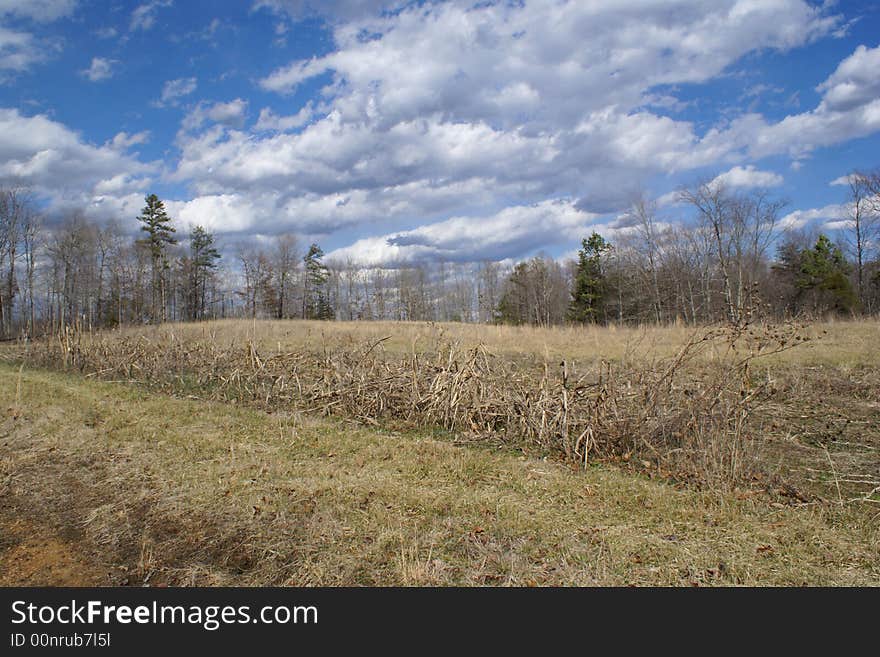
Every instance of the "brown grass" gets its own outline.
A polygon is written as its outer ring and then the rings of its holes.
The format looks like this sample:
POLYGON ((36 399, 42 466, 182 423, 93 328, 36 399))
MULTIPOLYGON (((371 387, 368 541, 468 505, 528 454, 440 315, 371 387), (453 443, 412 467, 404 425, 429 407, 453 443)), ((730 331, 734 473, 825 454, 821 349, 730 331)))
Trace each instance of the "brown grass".
POLYGON ((92 335, 70 333, 50 343, 7 349, 0 370, 0 404, 8 411, 0 435, 0 544, 0 582, 15 563, 44 563, 32 547, 45 544, 73 551, 66 563, 89 563, 90 583, 255 584, 876 584, 880 575, 880 365, 877 356, 877 325, 867 322, 801 327, 754 326, 739 330, 531 329, 412 324, 230 323, 129 329, 92 335), (34 529, 30 536, 6 529, 20 516, 34 529), (33 369, 40 364, 70 373, 33 369))
MULTIPOLYGON (((261 352, 315 350, 325 346, 356 346, 390 336, 383 344, 385 351, 403 355, 432 349, 440 341, 457 344, 464 351, 482 346, 492 353, 513 360, 559 361, 565 359, 586 362, 606 360, 619 361, 636 351, 650 358, 673 357, 694 332, 694 328, 683 325, 633 327, 629 326, 566 326, 543 328, 529 326, 487 325, 423 322, 333 322, 293 320, 220 320, 207 322, 152 326, 129 327, 114 331, 115 335, 146 338, 156 343, 169 343, 172 339, 186 341, 214 341, 225 345, 252 342, 261 352)), ((828 321, 806 325, 803 333, 811 341, 796 352, 786 352, 769 360, 779 364, 805 366, 880 367, 880 326, 875 319, 848 321, 828 321)), ((702 356, 709 361, 720 356, 720 352, 708 350, 702 356)))
MULTIPOLYGON (((469 585, 651 585, 872 585, 880 581, 880 537, 877 520, 855 505, 773 503, 747 491, 724 493, 686 489, 600 465, 584 469, 496 450, 461 447, 420 434, 400 434, 345 421, 297 413, 271 413, 244 406, 170 397, 129 386, 85 380, 81 376, 26 369, 21 375, 21 415, 7 415, 0 426, 0 517, 22 517, 74 553, 70 559, 102 564, 96 583, 128 584, 469 585)), ((0 364, 0 409, 14 407, 19 368, 0 364)), ((12 567, 27 538, 6 533, 0 547, 0 570, 12 567)))
POLYGON ((401 428, 448 431, 459 440, 499 442, 531 452, 557 453, 586 467, 593 458, 622 461, 644 470, 714 488, 727 488, 749 481, 764 481, 753 416, 767 398, 771 379, 751 376, 756 362, 805 343, 800 325, 748 325, 692 330, 669 357, 656 357, 636 343, 618 360, 552 362, 495 355, 482 345, 465 350, 439 333, 407 354, 385 350, 393 335, 357 345, 342 339, 292 351, 262 350, 253 340, 225 345, 213 334, 201 338, 189 333, 84 335, 70 331, 32 349, 29 361, 108 378, 139 382, 167 392, 254 404, 267 409, 297 409, 401 428))

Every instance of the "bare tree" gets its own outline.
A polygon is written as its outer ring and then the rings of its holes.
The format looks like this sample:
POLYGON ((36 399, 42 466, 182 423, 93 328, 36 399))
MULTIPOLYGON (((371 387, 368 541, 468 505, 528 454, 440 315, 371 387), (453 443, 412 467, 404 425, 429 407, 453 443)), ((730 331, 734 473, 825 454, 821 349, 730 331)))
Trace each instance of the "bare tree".
MULTIPOLYGON (((726 318, 733 323, 739 321, 752 301, 759 277, 765 273, 764 256, 773 239, 779 212, 785 205, 784 201, 772 200, 761 191, 748 195, 732 195, 719 182, 697 184, 694 188, 680 190, 679 198, 694 207, 698 212, 699 224, 696 234, 712 252, 720 279, 726 318)), ((704 269, 704 295, 708 302, 711 292, 711 269, 704 269)))
POLYGON ((500 299, 500 282, 501 268, 498 262, 485 261, 480 264, 477 278, 478 284, 478 321, 484 323, 493 323, 496 319, 497 310, 500 299))
POLYGON ((257 318, 261 297, 266 292, 266 285, 271 276, 270 263, 266 255, 260 250, 252 248, 241 248, 238 253, 238 257, 241 267, 245 285, 244 289, 237 293, 244 298, 245 306, 245 313, 252 318, 257 318))
POLYGON ((663 303, 661 297, 659 279, 659 261, 661 256, 658 231, 656 225, 656 204, 650 201, 642 194, 633 204, 630 213, 635 220, 635 225, 642 244, 643 252, 646 256, 648 273, 653 301, 655 319, 659 324, 664 321, 663 303))
POLYGON ((4 271, 0 288, 0 333, 6 336, 12 336, 14 329, 14 321, 15 299, 19 292, 16 274, 16 266, 19 255, 18 249, 27 225, 33 212, 33 199, 27 190, 19 188, 0 189, 0 268, 4 271))
POLYGON ((700 223, 707 228, 712 240, 715 256, 722 282, 722 289, 727 319, 735 323, 739 317, 735 304, 730 273, 731 251, 730 229, 731 201, 722 184, 704 182, 690 189, 682 189, 679 193, 679 198, 697 209, 700 223))
POLYGON ((33 335, 36 329, 35 296, 37 253, 42 241, 42 217, 34 211, 26 213, 22 234, 23 255, 25 259, 25 279, 26 283, 25 296, 25 306, 23 310, 25 317, 25 331, 28 336, 33 335))
POLYGON ((878 217, 880 217, 880 201, 877 188, 880 184, 876 175, 854 172, 849 177, 849 191, 847 207, 848 215, 844 240, 855 260, 856 285, 859 302, 864 308, 867 300, 865 278, 866 266, 878 236, 878 217))
POLYGON ((271 260, 272 274, 273 278, 272 282, 277 300, 275 311, 276 318, 282 319, 290 316, 291 309, 295 306, 290 298, 295 288, 295 279, 299 262, 299 255, 296 237, 290 233, 284 233, 277 238, 271 260))

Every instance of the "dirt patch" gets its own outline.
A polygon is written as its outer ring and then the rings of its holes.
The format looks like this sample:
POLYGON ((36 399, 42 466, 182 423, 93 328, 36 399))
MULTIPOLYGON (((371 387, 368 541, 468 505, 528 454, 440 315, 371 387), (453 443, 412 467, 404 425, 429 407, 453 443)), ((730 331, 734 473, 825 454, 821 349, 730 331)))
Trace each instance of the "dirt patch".
POLYGON ((109 575, 96 565, 93 555, 83 554, 81 547, 60 537, 50 529, 21 518, 11 519, 2 514, 0 518, 0 533, 2 540, 0 547, 0 586, 105 586, 111 584, 109 575))

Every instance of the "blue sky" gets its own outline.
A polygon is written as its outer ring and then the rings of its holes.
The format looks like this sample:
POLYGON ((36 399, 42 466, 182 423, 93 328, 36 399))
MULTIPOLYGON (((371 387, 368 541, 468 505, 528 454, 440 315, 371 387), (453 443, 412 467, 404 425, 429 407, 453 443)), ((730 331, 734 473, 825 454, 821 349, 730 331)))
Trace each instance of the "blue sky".
POLYGON ((641 0, 449 2, 256 0, 243 1, 0 0, 0 183, 32 187, 55 219, 75 210, 133 227, 146 193, 159 193, 180 225, 203 224, 218 233, 226 246, 294 231, 305 242, 317 239, 334 257, 372 264, 438 259, 461 261, 518 258, 543 250, 557 255, 569 252, 594 228, 614 240, 619 216, 639 193, 658 200, 661 218, 673 223, 687 214, 671 200, 678 186, 716 178, 734 190, 764 189, 788 200, 785 225, 826 227, 843 216, 846 188, 833 182, 854 169, 880 167, 880 6, 875 2, 641 0))

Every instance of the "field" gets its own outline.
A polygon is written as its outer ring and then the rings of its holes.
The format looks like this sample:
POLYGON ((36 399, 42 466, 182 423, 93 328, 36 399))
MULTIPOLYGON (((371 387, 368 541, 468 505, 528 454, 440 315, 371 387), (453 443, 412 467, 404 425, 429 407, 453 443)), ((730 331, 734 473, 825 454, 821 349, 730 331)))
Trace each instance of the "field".
POLYGON ((729 329, 649 328, 535 328, 389 323, 231 321, 132 328, 106 333, 69 333, 47 342, 6 347, 0 365, 0 403, 5 411, 0 439, 0 584, 171 585, 877 585, 880 572, 880 325, 871 321, 729 329))

